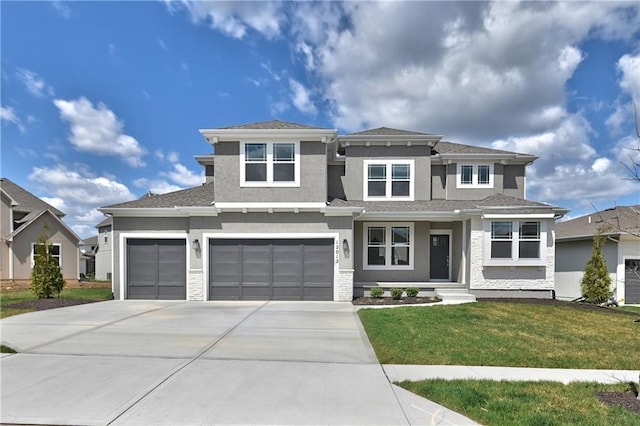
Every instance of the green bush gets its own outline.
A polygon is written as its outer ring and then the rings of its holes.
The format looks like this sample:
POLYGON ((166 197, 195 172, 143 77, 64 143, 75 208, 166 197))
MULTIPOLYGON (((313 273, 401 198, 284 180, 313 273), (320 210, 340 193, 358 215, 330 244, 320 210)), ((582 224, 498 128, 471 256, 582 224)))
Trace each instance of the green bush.
POLYGON ((405 290, 407 297, 415 297, 417 296, 419 292, 419 288, 415 287, 410 287, 405 290))
POLYGON ((370 293, 371 297, 378 298, 382 297, 384 293, 384 290, 380 287, 373 287, 370 291, 370 293))
POLYGON ((391 294, 392 298, 397 300, 401 299, 404 289, 400 288, 392 288, 391 290, 391 294))
POLYGON ((611 280, 605 258, 602 251, 602 247, 605 243, 605 237, 601 235, 595 235, 593 241, 593 249, 592 256, 585 265, 585 269, 581 284, 582 293, 588 303, 600 304, 607 301, 610 295, 611 280))
POLYGON ((43 232, 38 238, 35 247, 34 264, 31 276, 31 289, 35 296, 39 298, 51 298, 54 294, 58 297, 65 284, 65 282, 58 262, 53 255, 53 246, 49 241, 49 228, 46 223, 43 228, 43 232))

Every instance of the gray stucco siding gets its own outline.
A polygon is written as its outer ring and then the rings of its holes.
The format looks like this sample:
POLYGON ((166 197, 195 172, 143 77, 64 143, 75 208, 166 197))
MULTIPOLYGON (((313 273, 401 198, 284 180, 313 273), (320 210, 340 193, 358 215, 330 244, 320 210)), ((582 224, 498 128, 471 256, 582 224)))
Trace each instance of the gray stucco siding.
POLYGON ((328 191, 328 195, 330 199, 333 198, 346 199, 345 191, 344 187, 345 183, 345 164, 340 164, 338 165, 329 165, 327 175, 328 183, 327 181, 328 191))
POLYGON ((503 193, 503 165, 496 163, 493 164, 494 170, 493 188, 457 188, 457 163, 447 164, 446 200, 479 200, 496 194, 503 193))
POLYGON ((446 165, 432 165, 431 170, 432 177, 431 184, 432 186, 431 191, 432 199, 446 199, 446 165))
POLYGON ((345 171, 346 176, 345 183, 345 194, 348 200, 360 201, 364 199, 363 189, 364 187, 364 160, 414 160, 414 200, 419 201, 427 201, 431 199, 431 160, 429 147, 423 146, 409 146, 411 147, 385 146, 351 146, 346 148, 345 171))
POLYGON ((525 198, 525 165, 505 165, 503 168, 503 194, 518 198, 525 198))
POLYGON ((300 187, 240 187, 240 142, 219 142, 215 148, 215 174, 214 178, 215 186, 215 201, 220 202, 327 202, 327 171, 326 144, 313 141, 300 141, 300 187))

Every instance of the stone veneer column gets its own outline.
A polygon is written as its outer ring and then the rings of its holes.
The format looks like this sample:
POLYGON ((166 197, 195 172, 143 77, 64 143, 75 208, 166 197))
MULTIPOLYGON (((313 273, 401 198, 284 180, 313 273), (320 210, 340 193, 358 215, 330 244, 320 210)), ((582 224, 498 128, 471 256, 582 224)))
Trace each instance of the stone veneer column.
POLYGON ((187 300, 194 301, 204 301, 203 286, 203 281, 204 277, 203 270, 199 269, 189 269, 188 273, 187 286, 187 300))
POLYGON ((339 285, 337 297, 337 301, 351 302, 353 298, 353 275, 354 271, 351 269, 340 269, 339 272, 339 285))

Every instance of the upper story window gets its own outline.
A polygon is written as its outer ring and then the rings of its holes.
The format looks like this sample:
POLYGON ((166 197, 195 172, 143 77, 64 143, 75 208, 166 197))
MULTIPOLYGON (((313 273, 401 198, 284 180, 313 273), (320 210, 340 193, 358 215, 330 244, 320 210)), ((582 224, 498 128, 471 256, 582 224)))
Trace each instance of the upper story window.
POLYGON ((241 143, 240 164, 241 172, 240 171, 241 186, 299 186, 300 165, 299 146, 299 142, 250 142, 245 143, 241 143))
MULTIPOLYGON (((35 264, 36 254, 46 254, 46 250, 47 246, 42 244, 32 243, 32 268, 35 264)), ((61 265, 61 244, 52 244, 48 246, 51 253, 53 257, 57 262, 60 267, 61 265)))
POLYGON ((414 194, 414 183, 413 174, 414 160, 368 160, 364 162, 364 186, 363 190, 364 200, 385 200, 389 199, 409 200, 413 200, 414 194))
POLYGON ((543 222, 535 220, 512 221, 507 220, 490 221, 486 234, 487 240, 485 247, 485 264, 504 265, 542 265, 546 262, 545 258, 546 250, 546 233, 543 222))
POLYGON ((493 188, 493 164, 481 164, 459 163, 457 173, 457 188, 493 188))

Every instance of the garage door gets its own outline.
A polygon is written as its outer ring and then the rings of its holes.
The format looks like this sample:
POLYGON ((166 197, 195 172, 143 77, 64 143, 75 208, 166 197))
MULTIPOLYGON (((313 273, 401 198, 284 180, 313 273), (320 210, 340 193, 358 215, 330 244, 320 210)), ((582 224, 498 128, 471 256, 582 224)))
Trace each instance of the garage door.
POLYGON ((640 259, 625 260, 625 303, 630 304, 636 304, 640 303, 640 259))
POLYGON ((333 280, 334 272, 333 239, 211 239, 209 243, 210 252, 209 297, 213 300, 333 300, 333 280))
POLYGON ((127 239, 127 299, 161 299, 186 300, 186 241, 173 239, 127 239))

